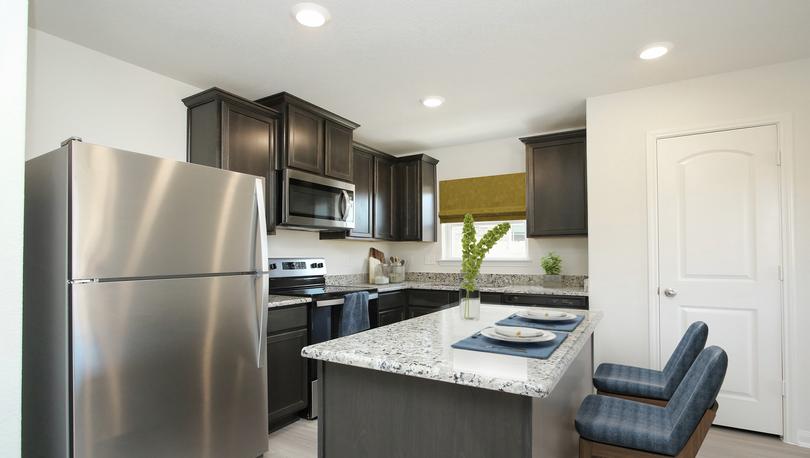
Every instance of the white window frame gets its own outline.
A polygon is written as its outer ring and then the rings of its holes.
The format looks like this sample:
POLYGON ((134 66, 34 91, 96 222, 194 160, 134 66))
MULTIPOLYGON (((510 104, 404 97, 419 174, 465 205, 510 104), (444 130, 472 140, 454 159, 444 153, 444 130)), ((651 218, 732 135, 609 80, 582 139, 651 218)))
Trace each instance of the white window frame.
MULTIPOLYGON (((452 258, 447 256, 447 246, 446 241, 452 226, 446 223, 440 224, 440 238, 441 258, 437 263, 441 265, 461 266, 461 258, 452 258)), ((482 265, 494 265, 507 266, 511 265, 518 266, 524 266, 532 262, 529 251, 528 236, 526 242, 526 253, 525 257, 515 258, 499 258, 497 259, 485 258, 482 265)), ((507 222, 513 223, 518 222, 525 223, 525 220, 503 220, 496 223, 507 222)), ((479 239, 483 234, 477 234, 479 239)))

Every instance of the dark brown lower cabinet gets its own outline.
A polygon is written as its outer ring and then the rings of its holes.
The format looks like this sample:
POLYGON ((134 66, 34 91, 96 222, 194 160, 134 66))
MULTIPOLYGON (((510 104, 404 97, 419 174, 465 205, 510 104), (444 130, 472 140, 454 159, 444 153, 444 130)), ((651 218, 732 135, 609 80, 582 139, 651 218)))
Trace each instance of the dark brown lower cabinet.
POLYGON ((378 314, 378 326, 384 326, 402 321, 404 318, 404 309, 395 309, 391 310, 380 311, 378 314))
POLYGON ((459 300, 459 291, 429 290, 412 289, 408 291, 408 306, 407 317, 412 318, 427 314, 453 306, 457 304, 459 300))
POLYGON ((379 294, 377 310, 378 308, 378 326, 383 326, 404 320, 407 306, 407 291, 401 290, 402 291, 384 292, 379 294))
POLYGON ((588 296, 582 296, 558 295, 536 294, 520 294, 498 293, 481 293, 481 299, 482 303, 487 303, 509 305, 531 306, 555 308, 566 308, 587 310, 589 307, 588 296))
POLYGON ((412 306, 408 306, 408 319, 417 317, 435 312, 442 309, 439 307, 430 307, 412 306))
POLYGON ((276 311, 271 310, 268 317, 269 323, 279 323, 280 329, 276 326, 269 327, 267 346, 268 394, 269 422, 270 432, 296 420, 308 406, 308 369, 307 360, 300 355, 301 349, 307 345, 308 337, 305 305, 276 311))

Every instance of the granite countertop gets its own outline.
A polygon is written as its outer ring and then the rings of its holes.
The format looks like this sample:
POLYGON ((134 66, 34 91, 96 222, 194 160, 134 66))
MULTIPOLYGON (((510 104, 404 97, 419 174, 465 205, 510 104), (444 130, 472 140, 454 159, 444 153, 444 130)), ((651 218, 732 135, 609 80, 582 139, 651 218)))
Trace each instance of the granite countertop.
POLYGON ((306 303, 310 302, 310 298, 305 297, 285 296, 281 295, 269 295, 268 302, 268 308, 271 308, 299 304, 306 303))
POLYGON ((302 351, 302 356, 313 359, 475 387, 540 398, 548 396, 589 339, 602 316, 601 312, 571 310, 572 314, 584 314, 586 318, 548 359, 544 360, 455 349, 451 348, 452 344, 514 313, 515 308, 510 306, 481 304, 480 320, 465 320, 461 318, 459 308, 455 307, 353 335, 305 347, 302 351))
MULTIPOLYGON (((549 288, 537 285, 510 285, 508 286, 482 286, 478 289, 483 292, 488 292, 514 294, 530 294, 553 295, 582 296, 588 296, 588 292, 582 287, 567 287, 549 288)), ((362 283, 354 284, 349 286, 365 288, 375 288, 380 292, 384 292, 408 289, 426 289, 455 291, 459 290, 459 286, 432 282, 423 282, 407 281, 402 283, 393 283, 381 285, 362 283)))

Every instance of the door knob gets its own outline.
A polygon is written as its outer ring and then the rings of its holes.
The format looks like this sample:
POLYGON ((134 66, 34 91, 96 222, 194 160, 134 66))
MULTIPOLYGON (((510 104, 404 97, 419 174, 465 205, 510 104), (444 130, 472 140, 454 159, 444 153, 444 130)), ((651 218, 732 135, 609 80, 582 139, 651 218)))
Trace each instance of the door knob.
POLYGON ((674 297, 677 295, 677 291, 675 289, 671 288, 668 288, 664 290, 664 295, 667 297, 674 297))

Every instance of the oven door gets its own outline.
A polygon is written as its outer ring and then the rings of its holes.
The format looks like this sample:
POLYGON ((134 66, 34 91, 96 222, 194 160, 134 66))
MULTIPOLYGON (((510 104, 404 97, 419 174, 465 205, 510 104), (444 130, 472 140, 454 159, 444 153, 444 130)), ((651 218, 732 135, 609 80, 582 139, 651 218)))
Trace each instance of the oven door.
MULTIPOLYGON (((330 340, 339 337, 340 321, 344 300, 343 296, 338 298, 317 300, 313 301, 314 309, 311 314, 310 344, 315 344, 330 340)), ((373 316, 377 309, 378 293, 373 292, 369 294, 369 322, 374 323, 373 316)))
POLYGON ((282 225, 313 229, 354 229, 354 196, 355 188, 353 184, 291 169, 285 169, 282 173, 283 193, 282 212, 282 225))

